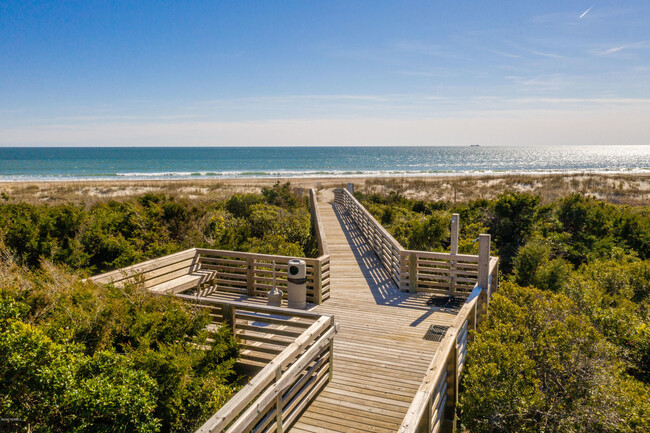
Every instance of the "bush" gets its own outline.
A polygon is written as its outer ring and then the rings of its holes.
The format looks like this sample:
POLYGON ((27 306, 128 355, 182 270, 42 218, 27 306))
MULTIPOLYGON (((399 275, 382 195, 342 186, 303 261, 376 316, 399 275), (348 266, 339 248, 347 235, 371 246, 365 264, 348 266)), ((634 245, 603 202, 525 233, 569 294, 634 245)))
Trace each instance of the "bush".
POLYGON ((550 247, 542 241, 535 241, 522 246, 513 261, 513 276, 514 280, 518 285, 525 286, 533 286, 542 289, 557 292, 563 288, 572 270, 570 264, 560 258, 551 259, 552 252, 550 247))
POLYGON ((115 425, 124 426, 125 431, 181 432, 194 430, 222 406, 236 390, 233 367, 239 352, 232 334, 226 326, 210 333, 205 330, 210 318, 206 312, 194 308, 176 298, 156 296, 139 287, 101 287, 79 281, 76 277, 47 262, 40 270, 31 272, 4 261, 1 265, 0 285, 0 408, 13 417, 26 420, 34 431, 114 431, 115 425))
POLYGON ((18 262, 32 268, 37 268, 43 259, 92 274, 123 267, 192 247, 203 247, 243 251, 251 244, 250 238, 264 239, 265 235, 272 235, 284 245, 295 244, 298 248, 290 248, 298 256, 317 255, 316 240, 311 234, 311 223, 306 201, 298 199, 287 183, 264 189, 262 194, 235 195, 223 202, 209 203, 178 200, 171 196, 160 194, 147 194, 119 202, 113 201, 100 202, 88 207, 67 204, 54 206, 0 203, 0 244, 14 253, 18 262))
POLYGON ((505 283, 491 301, 490 313, 469 349, 463 384, 465 389, 461 396, 462 420, 471 432, 510 432, 559 431, 582 432, 624 432, 647 431, 650 427, 650 391, 647 387, 631 381, 625 374, 606 340, 566 296, 505 283))
POLYGON ((54 342, 38 328, 15 319, 4 320, 0 337, 0 406, 4 417, 19 419, 18 426, 22 430, 40 432, 73 432, 77 431, 112 432, 118 426, 125 431, 145 432, 158 431, 161 423, 154 417, 155 399, 155 382, 144 372, 135 368, 131 360, 112 351, 98 351, 92 357, 83 354, 80 346, 64 340, 61 344, 54 342))

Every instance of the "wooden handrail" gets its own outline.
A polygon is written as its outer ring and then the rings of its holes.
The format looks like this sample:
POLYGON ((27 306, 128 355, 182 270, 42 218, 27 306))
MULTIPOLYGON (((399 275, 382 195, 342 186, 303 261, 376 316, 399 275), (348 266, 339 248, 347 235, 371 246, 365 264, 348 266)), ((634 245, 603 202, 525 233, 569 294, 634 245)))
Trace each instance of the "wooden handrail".
MULTIPOLYGON (((196 252, 200 257, 201 268, 216 271, 215 281, 216 290, 234 292, 252 296, 263 296, 276 284, 282 288, 286 286, 288 262, 296 257, 207 249, 197 248, 196 252), (273 261, 275 264, 276 272, 271 271, 273 261)), ((299 258, 307 263, 307 301, 316 304, 320 304, 329 297, 330 278, 329 273, 330 255, 323 255, 317 258, 299 258)))
POLYGON ((312 217, 312 226, 316 235, 319 248, 319 253, 322 257, 322 255, 329 255, 329 250, 325 234, 324 228, 319 209, 317 201, 317 193, 314 188, 310 188, 309 191, 310 205, 310 209, 312 217))
MULTIPOLYGON (((221 254, 230 256, 238 258, 246 258, 250 257, 261 260, 265 260, 270 262, 274 260, 278 261, 281 260, 289 260, 296 259, 296 257, 288 256, 265 254, 245 252, 224 250, 211 249, 201 248, 196 248, 195 251, 199 254, 206 254, 204 255, 213 254, 221 254)), ((313 258, 299 257, 300 259, 305 261, 308 265, 312 264, 318 260, 318 258, 313 258)))
MULTIPOLYGON (((384 267, 401 290, 408 290, 412 292, 431 292, 445 294, 452 296, 468 296, 481 276, 485 278, 488 273, 488 269, 485 265, 489 263, 491 273, 494 260, 498 263, 498 257, 489 257, 489 239, 487 244, 488 248, 479 255, 459 254, 411 250, 404 249, 353 195, 347 189, 335 189, 335 201, 346 209, 363 235, 374 250, 384 267)), ((458 229, 458 215, 453 223, 458 229)), ((498 264, 494 273, 498 273, 498 264)))
POLYGON ((196 248, 191 248, 159 258, 149 260, 122 268, 93 276, 89 278, 89 280, 97 283, 106 283, 124 279, 124 278, 153 269, 164 266, 177 260, 181 259, 186 256, 193 257, 196 255, 196 248))
POLYGON ((382 234, 382 235, 388 239, 393 246, 401 251, 404 251, 404 249, 399 243, 370 213, 347 189, 336 189, 335 193, 340 191, 346 197, 363 213, 366 218, 373 223, 382 234))
POLYGON ((394 238, 365 208, 348 190, 342 189, 335 189, 335 201, 343 206, 348 212, 356 225, 371 246, 384 267, 400 290, 404 290, 408 289, 408 256, 405 249, 394 238))
MULTIPOLYGON (((498 276, 498 256, 490 259, 490 271, 487 287, 482 287, 476 284, 449 328, 437 349, 418 390, 397 433, 419 433, 430 432, 435 433, 441 430, 444 424, 453 423, 459 393, 458 386, 465 362, 468 344, 471 338, 470 331, 475 331, 480 322, 484 319, 491 294, 496 290, 496 280, 498 276)), ((446 428, 448 432, 454 428, 446 428)))
POLYGON ((244 302, 227 300, 201 297, 196 295, 178 294, 174 296, 191 302, 207 304, 212 304, 220 306, 229 306, 249 311, 283 315, 287 316, 302 317, 318 319, 322 317, 333 317, 332 315, 323 313, 318 313, 311 311, 296 309, 292 309, 284 307, 277 307, 266 305, 244 302))
MULTIPOLYGON (((210 306, 233 310, 228 316, 234 320, 243 315, 237 311, 248 311, 254 313, 263 313, 274 316, 297 317, 314 319, 313 323, 271 360, 234 396, 216 413, 212 416, 198 429, 197 433, 218 432, 237 433, 250 431, 255 428, 272 430, 273 422, 279 431, 286 430, 296 419, 295 414, 301 411, 330 379, 333 359, 331 342, 338 329, 333 316, 326 314, 233 301, 224 301, 187 295, 176 295, 180 298, 200 306, 210 306)), ((236 329, 239 325, 234 322, 231 326, 236 329)), ((265 332, 273 332, 265 328, 265 332)), ((287 321, 288 326, 293 322, 287 321)))
POLYGON ((476 286, 455 318, 437 349, 417 392, 398 431, 400 433, 437 432, 445 420, 445 412, 455 409, 456 400, 458 395, 457 387, 460 374, 464 365, 467 346, 468 331, 476 326, 474 316, 480 313, 480 295, 483 289, 476 286), (440 382, 444 377, 446 386, 440 382), (453 384, 450 388, 449 382, 453 384))

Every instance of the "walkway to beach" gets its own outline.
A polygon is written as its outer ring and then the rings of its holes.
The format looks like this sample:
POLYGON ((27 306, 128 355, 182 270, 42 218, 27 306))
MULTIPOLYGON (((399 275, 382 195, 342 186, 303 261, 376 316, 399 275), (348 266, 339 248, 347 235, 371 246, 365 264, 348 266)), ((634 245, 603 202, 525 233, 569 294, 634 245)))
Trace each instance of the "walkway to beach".
POLYGON ((332 380, 311 404, 291 430, 293 432, 394 432, 398 429, 430 363, 438 344, 427 331, 431 325, 450 325, 457 311, 445 311, 425 305, 428 295, 401 293, 382 266, 379 260, 346 212, 338 205, 330 203, 318 203, 331 255, 331 298, 314 311, 333 314, 340 327, 334 343, 334 374, 332 380))

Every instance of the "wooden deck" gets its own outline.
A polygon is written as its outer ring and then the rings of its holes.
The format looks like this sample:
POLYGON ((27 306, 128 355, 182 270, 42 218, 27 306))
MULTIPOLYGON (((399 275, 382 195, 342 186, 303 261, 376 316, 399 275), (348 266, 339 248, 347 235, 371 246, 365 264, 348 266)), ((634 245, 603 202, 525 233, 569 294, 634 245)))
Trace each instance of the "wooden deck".
MULTIPOLYGON (((312 306, 312 311, 333 314, 340 330, 334 339, 334 374, 332 380, 310 405, 290 430, 294 432, 397 432, 440 343, 427 332, 431 325, 450 326, 459 310, 432 307, 425 305, 431 294, 423 293, 415 294, 400 292, 346 211, 335 203, 318 203, 331 257, 331 297, 321 305, 312 306)), ((252 298, 235 293, 213 292, 208 297, 228 300, 265 303, 265 298, 252 298)))
POLYGON ((390 432, 415 433, 452 431, 458 396, 458 381, 462 372, 472 331, 482 319, 491 293, 498 288, 498 257, 490 257, 490 234, 479 235, 479 255, 463 255, 453 251, 458 242, 458 215, 452 220, 451 253, 442 253, 405 250, 349 191, 340 189, 333 190, 334 203, 317 202, 315 190, 310 189, 312 221, 319 243, 319 258, 306 258, 308 312, 266 306, 266 294, 274 285, 287 290, 288 262, 294 257, 194 248, 93 277, 92 281, 101 284, 141 284, 153 292, 174 294, 209 310, 215 327, 225 323, 233 329, 242 349, 237 367, 255 375, 240 392, 206 422, 197 432, 287 431, 290 425, 293 432, 390 432), (450 296, 465 301, 453 309, 427 306, 430 296, 441 296, 446 302, 450 296), (441 327, 437 336, 428 330, 433 324, 441 327))
POLYGON ((336 204, 319 203, 331 257, 331 298, 322 305, 316 307, 315 311, 333 314, 340 327, 334 343, 334 374, 332 380, 303 414, 291 431, 296 432, 396 432, 401 423, 439 343, 426 338, 429 326, 433 324, 448 325, 453 321, 456 311, 445 311, 425 305, 429 295, 401 293, 347 214, 342 212, 336 204))

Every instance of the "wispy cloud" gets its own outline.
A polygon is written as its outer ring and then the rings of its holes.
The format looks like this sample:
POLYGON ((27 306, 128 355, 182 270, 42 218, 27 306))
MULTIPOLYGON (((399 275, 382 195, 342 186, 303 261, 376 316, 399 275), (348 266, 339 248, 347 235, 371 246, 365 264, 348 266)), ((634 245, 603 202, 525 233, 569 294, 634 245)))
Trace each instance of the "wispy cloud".
POLYGON ((553 53, 543 52, 534 50, 530 50, 531 53, 534 54, 538 56, 556 59, 564 59, 565 57, 561 55, 553 53))
POLYGON ((489 52, 505 57, 517 59, 521 59, 523 58, 522 56, 506 52, 497 50, 488 50, 489 52))
POLYGON ((506 79, 522 86, 534 88, 542 88, 546 90, 559 89, 571 84, 570 83, 565 74, 550 74, 548 75, 539 75, 531 77, 524 77, 515 75, 511 75, 504 77, 506 79))
POLYGON ((0 113, 3 114, 11 114, 22 113, 26 112, 26 109, 24 108, 16 108, 14 109, 0 109, 0 113))
POLYGON ((625 50, 633 49, 646 48, 650 47, 650 40, 644 40, 646 41, 641 41, 633 43, 625 44, 610 48, 599 53, 602 55, 606 55, 616 53, 625 50))

